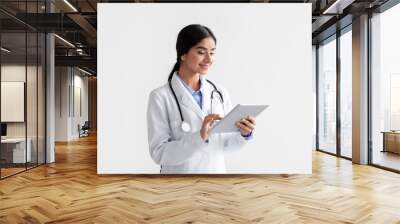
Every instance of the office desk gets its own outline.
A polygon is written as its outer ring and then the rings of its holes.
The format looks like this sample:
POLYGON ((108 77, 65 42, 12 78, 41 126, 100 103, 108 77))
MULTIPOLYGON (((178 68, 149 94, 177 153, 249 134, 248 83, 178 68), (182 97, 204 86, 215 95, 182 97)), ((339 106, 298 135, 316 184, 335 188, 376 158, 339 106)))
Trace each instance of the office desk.
POLYGON ((383 133, 383 148, 382 152, 390 152, 400 154, 400 132, 385 131, 380 133, 383 133))
POLYGON ((1 139, 1 154, 2 160, 5 160, 5 163, 20 163, 31 162, 31 148, 32 142, 30 138, 27 138, 27 142, 26 153, 25 155, 25 138, 8 138, 4 139, 1 139))

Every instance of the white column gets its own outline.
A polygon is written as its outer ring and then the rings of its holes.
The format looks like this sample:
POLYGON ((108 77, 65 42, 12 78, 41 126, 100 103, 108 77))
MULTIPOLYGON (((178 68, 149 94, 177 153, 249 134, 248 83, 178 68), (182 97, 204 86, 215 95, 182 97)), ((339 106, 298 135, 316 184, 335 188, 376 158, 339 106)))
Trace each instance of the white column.
POLYGON ((47 89, 46 96, 46 101, 47 105, 46 112, 47 117, 46 118, 46 163, 51 163, 55 161, 55 147, 54 143, 55 125, 55 69, 54 71, 55 65, 55 57, 54 50, 55 46, 54 41, 54 35, 50 33, 46 37, 46 59, 47 63, 46 80, 47 89))
MULTIPOLYGON (((50 33, 46 35, 46 97, 46 163, 50 163, 55 162, 55 146, 54 142, 55 128, 55 47, 54 34, 50 33)), ((46 1, 47 12, 54 12, 54 7, 51 1, 46 1)))

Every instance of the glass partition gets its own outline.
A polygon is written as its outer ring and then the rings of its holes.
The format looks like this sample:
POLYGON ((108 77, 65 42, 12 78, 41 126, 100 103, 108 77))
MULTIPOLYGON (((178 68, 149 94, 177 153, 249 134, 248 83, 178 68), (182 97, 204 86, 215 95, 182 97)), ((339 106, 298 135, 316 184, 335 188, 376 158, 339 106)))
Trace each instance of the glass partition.
POLYGON ((46 81, 45 76, 45 69, 46 61, 45 63, 46 58, 45 45, 46 43, 45 34, 41 33, 38 33, 38 53, 37 76, 37 99, 38 103, 37 108, 37 126, 38 130, 37 137, 37 144, 38 150, 37 161, 39 165, 44 164, 46 159, 45 150, 45 99, 46 99, 45 95, 46 91, 45 90, 46 86, 45 81, 46 81))
MULTIPOLYGON (((27 140, 28 144, 27 149, 31 151, 31 156, 30 160, 27 164, 28 169, 33 167, 37 165, 37 115, 37 104, 38 106, 37 97, 37 78, 38 72, 37 68, 38 58, 38 50, 37 48, 38 36, 36 31, 27 27, 26 31, 27 33, 27 83, 27 140)), ((37 13, 39 6, 36 1, 27 1, 27 8, 23 11, 31 14, 37 13)), ((31 23, 36 24, 38 20, 37 17, 32 17, 34 18, 30 19, 31 23)))
MULTIPOLYGON (((1 179, 41 164, 45 163, 45 61, 46 57, 45 46, 46 42, 45 35, 31 26, 14 18, 11 14, 5 14, 0 11, 0 44, 1 48, 0 67, 0 79, 1 83, 0 88, 1 92, 0 103, 1 132, 2 134, 0 148, 0 177, 1 179)), ((16 17, 23 16, 25 12, 32 13, 40 13, 44 12, 44 5, 45 1, 0 1, 0 7, 15 10, 16 17)))
POLYGON ((341 121, 340 130, 340 140, 341 145, 340 150, 341 156, 352 158, 352 37, 351 26, 347 28, 350 29, 340 36, 340 123, 341 121))
POLYGON ((31 162, 31 152, 28 144, 28 152, 26 141, 26 93, 26 76, 27 72, 26 59, 26 32, 18 33, 1 33, 1 45, 2 49, 1 56, 1 105, 0 109, 1 113, 2 135, 0 150, 1 154, 2 168, 1 172, 2 178, 26 170, 26 162, 31 162))
POLYGON ((27 97, 26 101, 27 105, 26 109, 27 111, 27 141, 28 145, 26 149, 30 151, 30 161, 28 161, 27 166, 29 168, 37 165, 37 161, 38 153, 37 154, 38 144, 37 138, 38 130, 38 100, 37 102, 38 94, 38 90, 37 86, 38 82, 38 65, 37 67, 38 59, 38 51, 37 46, 38 36, 36 32, 28 32, 27 35, 27 97))
POLYGON ((319 45, 318 50, 318 149, 327 152, 336 154, 336 84, 336 40, 334 36, 331 40, 319 45))
POLYGON ((398 60, 400 57, 400 34, 398 31, 398 26, 400 19, 400 6, 399 4, 384 12, 373 16, 371 20, 372 48, 371 97, 372 110, 371 113, 372 126, 371 124, 372 149, 371 160, 372 164, 395 170, 400 171, 400 64, 398 60))

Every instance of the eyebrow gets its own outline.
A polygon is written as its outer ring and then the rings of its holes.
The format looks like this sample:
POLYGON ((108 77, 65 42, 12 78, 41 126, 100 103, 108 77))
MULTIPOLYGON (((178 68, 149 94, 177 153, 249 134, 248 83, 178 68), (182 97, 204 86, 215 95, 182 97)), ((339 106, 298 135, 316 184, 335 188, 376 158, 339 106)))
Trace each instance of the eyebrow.
MULTIPOLYGON (((207 50, 207 48, 199 46, 200 47, 196 47, 196 49, 200 49, 207 50)), ((212 48, 211 51, 213 51, 217 48, 212 48)))

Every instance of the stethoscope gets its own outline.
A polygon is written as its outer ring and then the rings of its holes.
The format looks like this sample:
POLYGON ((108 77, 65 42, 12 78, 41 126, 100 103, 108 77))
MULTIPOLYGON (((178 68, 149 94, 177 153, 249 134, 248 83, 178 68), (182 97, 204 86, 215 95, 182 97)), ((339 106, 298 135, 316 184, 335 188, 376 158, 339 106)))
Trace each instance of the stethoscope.
MULTIPOLYGON (((172 78, 168 80, 168 81, 170 89, 172 92, 176 102, 180 115, 182 123, 181 124, 181 128, 183 132, 189 132, 191 131, 191 127, 188 122, 184 121, 184 120, 180 105, 175 92, 172 86, 171 81, 172 78)), ((222 94, 217 88, 215 84, 209 80, 207 78, 206 81, 212 85, 214 89, 213 90, 211 93, 211 106, 210 108, 212 113, 212 104, 214 97, 214 93, 218 94, 219 97, 218 97, 224 109, 224 102, 222 94)))

